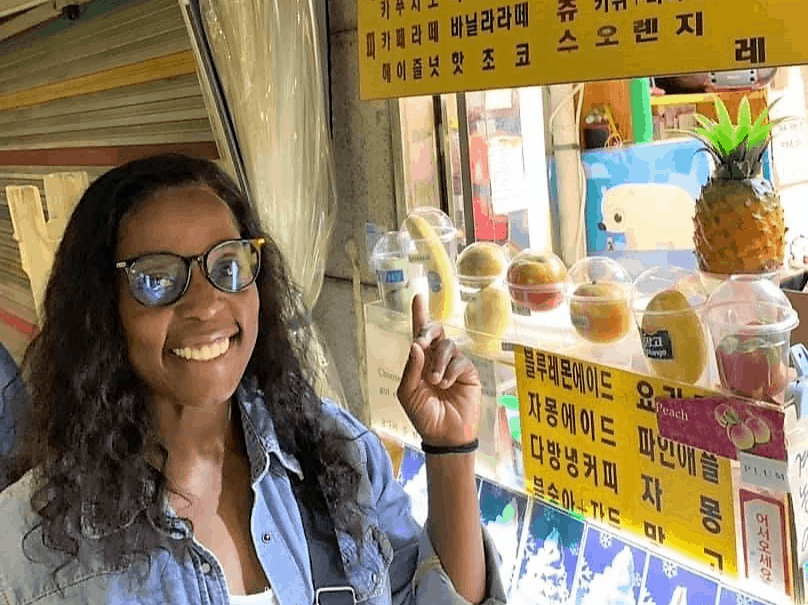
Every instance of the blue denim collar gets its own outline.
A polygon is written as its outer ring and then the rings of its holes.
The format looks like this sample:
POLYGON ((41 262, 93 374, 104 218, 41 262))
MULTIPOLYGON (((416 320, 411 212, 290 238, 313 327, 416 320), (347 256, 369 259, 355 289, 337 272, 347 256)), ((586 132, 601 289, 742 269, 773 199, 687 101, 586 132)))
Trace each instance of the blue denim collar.
POLYGON ((283 450, 278 441, 273 421, 264 401, 263 392, 252 381, 244 380, 238 387, 234 396, 234 403, 238 404, 242 414, 242 423, 251 471, 251 479, 253 483, 261 480, 267 471, 271 469, 271 462, 274 458, 288 471, 297 475, 299 479, 303 479, 302 467, 296 457, 283 450))
MULTIPOLYGON (((233 397, 234 403, 239 405, 251 472, 251 482, 256 485, 272 468, 273 462, 281 465, 286 471, 296 474, 302 481, 303 475, 299 461, 292 455, 284 451, 279 444, 271 416, 265 404, 262 391, 249 381, 243 380, 233 397)), ((133 512, 129 518, 123 520, 116 526, 109 524, 99 524, 94 517, 95 506, 91 503, 83 503, 80 520, 82 536, 91 540, 103 539, 130 526, 151 500, 153 496, 154 484, 144 485, 142 497, 143 506, 133 512)), ((166 494, 164 506, 173 528, 170 535, 175 538, 182 538, 186 533, 185 524, 181 522, 170 505, 166 494)))

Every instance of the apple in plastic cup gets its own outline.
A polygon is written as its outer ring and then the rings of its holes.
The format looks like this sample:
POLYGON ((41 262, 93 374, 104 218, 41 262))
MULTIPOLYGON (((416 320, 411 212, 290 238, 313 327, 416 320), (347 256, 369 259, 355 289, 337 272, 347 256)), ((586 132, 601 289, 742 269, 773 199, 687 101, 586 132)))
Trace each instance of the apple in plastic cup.
POLYGON ((573 292, 570 301, 570 318, 574 328, 584 339, 597 344, 604 344, 616 342, 624 337, 628 333, 630 326, 630 313, 628 295, 623 286, 617 283, 604 282, 580 284, 573 292))
POLYGON ((527 250, 517 255, 509 265, 507 273, 507 281, 512 300, 518 304, 527 308, 532 311, 548 311, 556 308, 563 302, 567 271, 562 261, 555 254, 538 252, 527 250))

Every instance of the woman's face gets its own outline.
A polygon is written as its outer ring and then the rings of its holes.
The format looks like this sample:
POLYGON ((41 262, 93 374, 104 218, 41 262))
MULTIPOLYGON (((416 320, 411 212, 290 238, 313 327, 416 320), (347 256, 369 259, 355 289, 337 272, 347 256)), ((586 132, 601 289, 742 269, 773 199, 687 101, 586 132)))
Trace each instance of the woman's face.
MULTIPOLYGON (((255 283, 239 293, 223 293, 208 282, 198 264, 193 262, 188 290, 179 300, 169 306, 147 307, 134 300, 122 271, 119 281, 119 312, 128 348, 129 360, 135 372, 152 391, 157 403, 201 409, 227 401, 235 391, 251 356, 256 340, 258 328, 259 297, 255 283), (217 357, 203 361, 187 358, 209 345, 222 346, 225 342, 228 348, 217 357)), ((172 252, 183 256, 200 255, 222 240, 240 237, 239 229, 227 205, 210 190, 200 186, 186 186, 167 190, 146 202, 121 223, 116 260, 122 260, 153 252, 172 252)), ((214 346, 203 353, 210 355, 214 346)))

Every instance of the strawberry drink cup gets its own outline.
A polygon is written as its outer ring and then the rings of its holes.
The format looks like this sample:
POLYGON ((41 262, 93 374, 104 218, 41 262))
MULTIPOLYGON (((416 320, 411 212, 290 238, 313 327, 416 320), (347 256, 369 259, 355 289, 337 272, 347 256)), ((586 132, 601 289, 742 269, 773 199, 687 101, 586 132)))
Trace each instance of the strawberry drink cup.
POLYGON ((749 276, 733 276, 716 289, 709 299, 706 319, 714 344, 719 375, 723 388, 737 395, 764 401, 781 401, 788 382, 788 353, 790 345, 790 333, 798 323, 797 314, 785 296, 773 282, 764 278, 749 276))

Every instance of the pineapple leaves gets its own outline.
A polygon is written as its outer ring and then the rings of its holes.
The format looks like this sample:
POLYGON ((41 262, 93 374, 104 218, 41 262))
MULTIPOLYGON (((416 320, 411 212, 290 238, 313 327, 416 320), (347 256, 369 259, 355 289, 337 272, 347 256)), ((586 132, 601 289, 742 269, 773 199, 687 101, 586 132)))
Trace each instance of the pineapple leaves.
POLYGON ((707 117, 701 114, 695 113, 697 114, 693 114, 694 118, 698 121, 701 126, 709 131, 713 129, 717 124, 707 117))
POLYGON ((737 124, 734 135, 734 146, 738 146, 749 138, 752 123, 750 105, 747 97, 744 96, 739 106, 738 113, 737 124))
POLYGON ((694 114, 698 126, 688 131, 678 131, 700 141, 704 147, 699 151, 706 151, 716 162, 715 176, 720 179, 742 180, 750 178, 760 173, 762 160, 774 130, 779 124, 794 118, 780 118, 773 120, 768 120, 771 108, 775 106, 779 99, 763 109, 754 121, 750 102, 747 97, 742 98, 737 110, 737 121, 734 125, 726 106, 721 98, 715 95, 716 122, 701 114, 694 114))
POLYGON ((715 101, 716 112, 719 119, 713 130, 710 138, 714 140, 720 153, 728 155, 736 145, 735 136, 735 128, 733 125, 727 109, 720 97, 716 96, 715 101))

